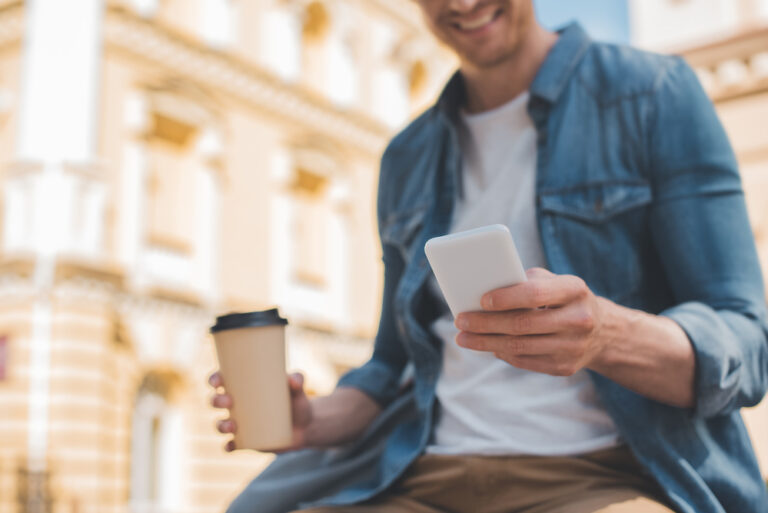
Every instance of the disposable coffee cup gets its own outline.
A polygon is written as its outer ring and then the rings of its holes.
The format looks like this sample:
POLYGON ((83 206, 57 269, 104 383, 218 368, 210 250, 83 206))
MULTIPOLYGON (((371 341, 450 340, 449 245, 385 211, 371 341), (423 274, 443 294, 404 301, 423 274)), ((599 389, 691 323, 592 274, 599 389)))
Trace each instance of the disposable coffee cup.
POLYGON ((285 348, 285 327, 288 321, 281 317, 277 309, 243 313, 234 313, 218 317, 214 326, 210 329, 215 341, 220 370, 227 393, 234 399, 230 414, 238 426, 234 437, 236 447, 265 451, 289 447, 292 442, 292 425, 289 388, 287 382, 285 348))

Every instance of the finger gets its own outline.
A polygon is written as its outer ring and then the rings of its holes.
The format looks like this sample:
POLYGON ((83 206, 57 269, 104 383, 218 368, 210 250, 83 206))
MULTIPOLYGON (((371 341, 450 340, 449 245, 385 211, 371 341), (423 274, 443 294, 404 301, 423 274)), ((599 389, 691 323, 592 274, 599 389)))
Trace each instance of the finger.
POLYGON ((230 452, 231 452, 237 449, 236 448, 234 440, 231 440, 227 442, 225 446, 225 451, 230 452))
POLYGON ((526 276, 528 280, 535 279, 547 279, 556 277, 557 275, 544 268, 538 267, 533 267, 526 270, 526 276))
POLYGON ((479 335, 465 332, 461 332, 456 336, 456 341, 459 346, 477 351, 489 352, 508 357, 527 355, 550 355, 562 351, 567 341, 557 336, 518 336, 496 335, 479 335))
POLYGON ((531 335, 540 335, 558 332, 564 324, 566 315, 563 309, 537 309, 535 310, 521 310, 498 312, 468 312, 460 314, 457 318, 455 324, 458 329, 477 334, 531 335))
POLYGON ((506 358, 501 355, 497 355, 512 365, 521 369, 553 376, 563 377, 572 376, 582 368, 574 361, 564 362, 558 362, 550 356, 532 356, 526 355, 509 358, 506 358))
POLYGON ((304 378, 301 373, 294 373, 289 376, 288 380, 289 384, 289 388, 292 394, 298 393, 299 392, 303 392, 304 378))
POLYGON ((212 406, 218 408, 233 408, 233 400, 231 395, 227 394, 217 394, 212 397, 211 402, 212 406))
POLYGON ((588 290, 583 280, 575 276, 565 275, 553 275, 553 277, 532 279, 519 284, 494 290, 485 294, 481 301, 484 311, 496 311, 522 309, 534 309, 546 306, 559 306, 567 303, 586 294, 588 290))
POLYGON ((236 422, 232 419, 224 419, 226 420, 221 420, 217 422, 217 428, 219 432, 224 433, 235 433, 237 429, 236 422))
POLYGON ((219 371, 217 371, 212 374, 209 377, 208 381, 211 386, 215 388, 218 388, 223 386, 223 380, 221 375, 219 371))

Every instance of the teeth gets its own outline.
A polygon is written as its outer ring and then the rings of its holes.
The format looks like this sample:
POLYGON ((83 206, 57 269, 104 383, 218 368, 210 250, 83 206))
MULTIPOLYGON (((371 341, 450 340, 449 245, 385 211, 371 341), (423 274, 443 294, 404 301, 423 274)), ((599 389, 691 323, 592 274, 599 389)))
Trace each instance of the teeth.
POLYGON ((479 28, 487 24, 493 20, 495 13, 491 12, 485 16, 469 22, 463 21, 458 22, 459 28, 463 30, 474 30, 479 28))

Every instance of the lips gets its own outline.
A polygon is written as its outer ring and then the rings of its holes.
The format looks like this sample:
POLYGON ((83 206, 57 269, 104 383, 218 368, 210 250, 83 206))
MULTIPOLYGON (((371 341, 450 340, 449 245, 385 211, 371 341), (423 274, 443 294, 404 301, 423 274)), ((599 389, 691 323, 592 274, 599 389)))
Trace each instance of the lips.
POLYGON ((453 27, 464 32, 470 32, 480 30, 495 21, 501 13, 501 9, 495 9, 484 14, 468 19, 453 20, 453 27))

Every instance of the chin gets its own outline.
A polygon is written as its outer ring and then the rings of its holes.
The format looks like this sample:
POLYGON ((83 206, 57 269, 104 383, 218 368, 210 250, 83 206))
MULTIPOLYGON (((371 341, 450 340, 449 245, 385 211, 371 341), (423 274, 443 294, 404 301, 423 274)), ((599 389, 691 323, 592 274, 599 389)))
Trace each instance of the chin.
POLYGON ((468 65, 478 69, 492 68, 497 66, 510 58, 510 52, 498 50, 500 51, 483 52, 479 51, 463 54, 461 60, 468 65))

